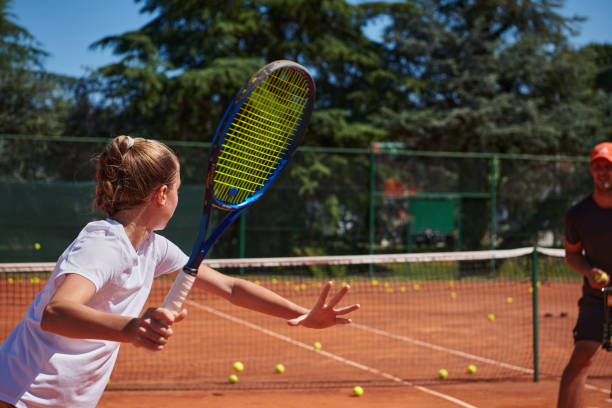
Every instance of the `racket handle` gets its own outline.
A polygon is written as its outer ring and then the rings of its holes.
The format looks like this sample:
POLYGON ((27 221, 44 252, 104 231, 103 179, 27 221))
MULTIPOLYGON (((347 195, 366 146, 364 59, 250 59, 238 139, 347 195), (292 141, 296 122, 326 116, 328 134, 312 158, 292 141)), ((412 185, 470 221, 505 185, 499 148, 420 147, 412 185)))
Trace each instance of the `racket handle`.
POLYGON ((178 275, 173 285, 164 302, 162 307, 167 309, 176 314, 179 312, 196 278, 196 276, 181 271, 178 275))

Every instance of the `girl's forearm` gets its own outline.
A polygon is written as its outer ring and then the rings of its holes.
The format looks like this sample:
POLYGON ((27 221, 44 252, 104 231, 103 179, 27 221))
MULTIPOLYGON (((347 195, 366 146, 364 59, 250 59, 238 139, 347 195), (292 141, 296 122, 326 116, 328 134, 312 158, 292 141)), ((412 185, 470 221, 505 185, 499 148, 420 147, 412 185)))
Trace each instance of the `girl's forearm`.
POLYGON ((240 279, 235 279, 232 286, 231 294, 228 299, 232 303, 238 306, 246 308, 270 315, 286 319, 293 319, 310 311, 298 305, 270 290, 248 281, 240 279))
POLYGON ((45 308, 41 322, 41 329, 67 337, 76 338, 91 338, 123 342, 130 341, 126 329, 133 318, 98 311, 82 304, 70 301, 62 300, 50 302, 45 308))

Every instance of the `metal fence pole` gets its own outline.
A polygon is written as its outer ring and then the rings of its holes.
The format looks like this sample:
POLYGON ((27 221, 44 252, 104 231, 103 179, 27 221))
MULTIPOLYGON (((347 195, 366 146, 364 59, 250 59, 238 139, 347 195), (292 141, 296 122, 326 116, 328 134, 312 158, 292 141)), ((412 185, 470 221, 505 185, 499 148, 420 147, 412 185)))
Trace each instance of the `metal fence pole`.
POLYGON ((534 382, 539 382, 539 342, 538 305, 538 283, 539 279, 538 274, 538 251, 537 246, 534 246, 533 252, 532 281, 532 303, 533 307, 532 311, 533 321, 533 354, 534 376, 534 382))
MULTIPOLYGON (((240 215, 239 232, 239 258, 245 258, 246 246, 246 213, 244 212, 240 215)), ((244 268, 240 266, 240 275, 244 275, 244 268)))
MULTIPOLYGON (((375 237, 375 213, 376 181, 376 160, 375 153, 372 149, 370 152, 370 175, 369 198, 369 253, 374 255, 375 237)), ((372 277, 373 271, 373 266, 371 263, 369 266, 369 272, 372 277)))

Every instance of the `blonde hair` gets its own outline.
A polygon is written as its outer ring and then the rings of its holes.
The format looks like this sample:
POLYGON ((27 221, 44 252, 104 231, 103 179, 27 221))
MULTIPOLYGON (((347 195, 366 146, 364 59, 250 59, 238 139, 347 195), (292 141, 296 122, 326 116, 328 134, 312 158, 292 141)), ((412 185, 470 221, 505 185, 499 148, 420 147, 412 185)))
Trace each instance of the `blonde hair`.
POLYGON ((121 210, 135 207, 143 204, 153 191, 161 185, 172 185, 176 180, 178 168, 178 159, 175 153, 163 143, 152 139, 136 138, 122 135, 114 138, 107 146, 106 150, 97 156, 96 189, 96 197, 92 204, 93 209, 99 206, 110 218, 121 210))

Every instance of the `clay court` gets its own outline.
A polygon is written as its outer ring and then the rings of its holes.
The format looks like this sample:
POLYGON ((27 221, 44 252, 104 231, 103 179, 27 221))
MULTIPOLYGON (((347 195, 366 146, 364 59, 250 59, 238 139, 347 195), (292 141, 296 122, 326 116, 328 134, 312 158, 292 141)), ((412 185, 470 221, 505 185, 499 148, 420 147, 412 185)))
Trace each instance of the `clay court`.
MULTIPOLYGON (((530 282, 523 280, 427 280, 423 281, 352 279, 352 289, 341 304, 360 303, 362 308, 353 315, 354 324, 320 331, 288 327, 283 321, 240 309, 204 293, 192 292, 187 303, 189 317, 177 327, 171 344, 160 355, 152 355, 126 344, 122 348, 108 388, 99 407, 135 407, 173 405, 196 407, 258 406, 309 407, 415 406, 424 407, 551 407, 555 403, 559 377, 572 349, 571 331, 577 315, 576 301, 580 294, 579 283, 544 281, 539 288, 538 328, 539 332, 539 382, 534 382, 532 295, 530 282), (234 361, 243 361, 245 368, 234 385, 227 382, 234 361), (365 391, 361 397, 352 396, 352 388, 359 384, 365 391), (440 379, 437 372, 442 367, 449 372, 448 378, 440 379), (287 368, 279 375, 274 368, 280 362, 287 368), (477 367, 476 373, 468 373, 466 369, 471 363, 477 367), (324 346, 316 351, 312 345, 316 340, 324 346)), ((612 407, 609 392, 612 381, 612 367, 609 354, 601 350, 588 381, 585 407, 612 407)), ((315 302, 322 281, 259 277, 249 278, 305 306, 315 302)), ((160 304, 170 284, 169 279, 156 281, 150 304, 160 304)), ((45 282, 9 282, 2 278, 0 287, 5 295, 14 285, 26 285, 39 290, 45 282)), ((5 306, 15 311, 11 316, 22 315, 29 301, 5 306)), ((3 321, 0 334, 5 338, 14 323, 3 321)))

